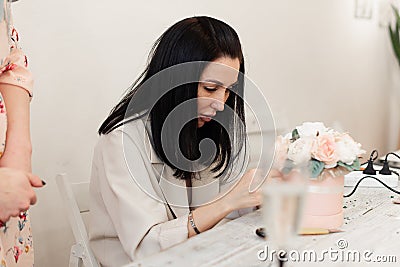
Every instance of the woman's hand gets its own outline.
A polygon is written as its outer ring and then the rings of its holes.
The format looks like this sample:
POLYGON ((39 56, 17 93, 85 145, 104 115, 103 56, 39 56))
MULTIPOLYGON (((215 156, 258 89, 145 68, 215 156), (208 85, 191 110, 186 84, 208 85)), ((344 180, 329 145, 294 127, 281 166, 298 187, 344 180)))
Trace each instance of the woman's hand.
POLYGON ((236 184, 232 190, 228 192, 225 196, 220 199, 224 206, 227 206, 229 211, 232 211, 245 208, 254 207, 260 205, 262 201, 261 189, 257 189, 255 192, 250 192, 250 186, 252 182, 257 176, 257 169, 252 169, 247 172, 241 177, 240 181, 236 184))
POLYGON ((8 221, 10 217, 18 216, 22 212, 28 210, 30 206, 36 203, 36 195, 34 191, 33 192, 33 187, 41 187, 44 185, 41 179, 38 177, 29 173, 13 169, 7 168, 0 168, 0 221, 4 222, 8 221))
MULTIPOLYGON (((257 174, 257 170, 254 169, 247 172, 234 187, 234 188, 223 196, 208 204, 198 208, 193 211, 193 218, 198 229, 202 232, 211 228, 231 212, 243 208, 255 207, 261 204, 262 197, 260 188, 253 192, 249 192, 250 185, 257 174)), ((190 222, 188 220, 188 236, 190 237, 196 234, 191 226, 190 222)))

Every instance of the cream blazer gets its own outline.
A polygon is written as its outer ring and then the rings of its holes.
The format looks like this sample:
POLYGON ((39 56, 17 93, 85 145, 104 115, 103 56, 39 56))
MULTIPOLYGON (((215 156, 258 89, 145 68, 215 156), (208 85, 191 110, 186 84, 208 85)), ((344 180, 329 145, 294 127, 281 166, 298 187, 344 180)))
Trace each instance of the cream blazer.
MULTIPOLYGON (((206 170, 199 173, 201 180, 194 179, 191 186, 196 187, 188 194, 184 181, 176 179, 173 175, 173 170, 161 161, 157 156, 150 143, 150 133, 141 119, 128 123, 114 130, 109 134, 101 136, 95 148, 92 166, 92 171, 90 187, 91 207, 89 227, 89 239, 92 250, 102 266, 120 266, 158 252, 188 239, 187 218, 189 211, 187 207, 190 201, 191 206, 197 206, 213 199, 221 192, 230 188, 241 174, 238 170, 229 182, 222 184, 206 170), (167 204, 162 200, 166 200, 177 217, 175 220, 167 204)), ((247 212, 248 209, 234 214, 230 214, 229 219, 247 212)))

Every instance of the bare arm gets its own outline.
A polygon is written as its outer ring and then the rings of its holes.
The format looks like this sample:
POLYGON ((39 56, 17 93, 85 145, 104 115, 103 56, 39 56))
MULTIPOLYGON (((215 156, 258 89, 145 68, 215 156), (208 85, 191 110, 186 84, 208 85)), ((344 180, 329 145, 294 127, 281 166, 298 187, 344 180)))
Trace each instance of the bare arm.
POLYGON ((0 91, 3 96, 7 111, 7 129, 5 150, 3 156, 0 160, 0 167, 7 167, 14 168, 30 172, 31 170, 31 157, 32 149, 30 135, 30 98, 27 92, 23 89, 15 85, 7 84, 0 84, 0 91))

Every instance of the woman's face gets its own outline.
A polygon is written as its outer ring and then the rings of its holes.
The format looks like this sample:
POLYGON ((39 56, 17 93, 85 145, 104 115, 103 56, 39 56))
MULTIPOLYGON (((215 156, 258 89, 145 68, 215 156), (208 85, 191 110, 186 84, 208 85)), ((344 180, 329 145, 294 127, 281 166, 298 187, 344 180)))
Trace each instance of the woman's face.
POLYGON ((218 111, 224 111, 224 105, 229 96, 230 89, 237 84, 240 65, 239 59, 233 59, 229 57, 221 57, 211 62, 219 64, 209 64, 204 70, 200 78, 200 81, 198 85, 197 103, 198 107, 198 128, 202 127, 206 123, 210 121, 215 116, 218 111))

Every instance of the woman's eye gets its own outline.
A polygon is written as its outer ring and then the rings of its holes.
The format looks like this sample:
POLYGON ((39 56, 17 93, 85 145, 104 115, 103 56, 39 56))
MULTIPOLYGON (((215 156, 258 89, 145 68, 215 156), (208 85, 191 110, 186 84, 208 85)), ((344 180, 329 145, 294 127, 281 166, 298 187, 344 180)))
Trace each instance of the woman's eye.
POLYGON ((217 88, 215 87, 209 87, 205 86, 204 89, 206 89, 208 91, 213 92, 217 90, 217 88))

